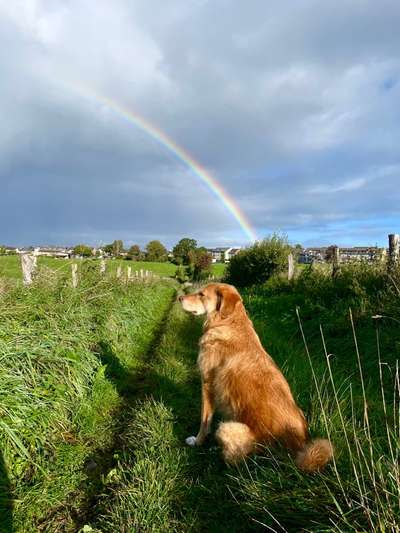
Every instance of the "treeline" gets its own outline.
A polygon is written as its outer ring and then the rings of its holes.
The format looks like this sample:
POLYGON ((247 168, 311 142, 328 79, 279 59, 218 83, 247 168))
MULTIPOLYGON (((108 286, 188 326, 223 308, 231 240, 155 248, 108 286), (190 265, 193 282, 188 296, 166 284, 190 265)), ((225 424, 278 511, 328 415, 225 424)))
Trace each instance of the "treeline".
POLYGON ((100 249, 94 249, 84 244, 80 244, 74 247, 73 252, 74 256, 89 257, 104 255, 107 257, 136 261, 159 262, 165 262, 169 261, 177 265, 176 277, 181 282, 192 280, 197 281, 208 278, 211 274, 211 269, 212 257, 205 247, 199 247, 195 239, 187 238, 182 238, 173 248, 171 252, 158 240, 152 240, 142 249, 136 244, 126 249, 122 240, 116 240, 112 243, 104 246, 100 249))
POLYGON ((87 257, 100 256, 104 255, 113 258, 118 258, 138 261, 161 262, 165 262, 169 260, 169 253, 166 247, 158 240, 153 240, 148 243, 143 250, 136 244, 126 249, 122 240, 114 240, 112 244, 107 244, 98 249, 96 249, 84 244, 78 244, 73 249, 73 255, 78 256, 87 257))

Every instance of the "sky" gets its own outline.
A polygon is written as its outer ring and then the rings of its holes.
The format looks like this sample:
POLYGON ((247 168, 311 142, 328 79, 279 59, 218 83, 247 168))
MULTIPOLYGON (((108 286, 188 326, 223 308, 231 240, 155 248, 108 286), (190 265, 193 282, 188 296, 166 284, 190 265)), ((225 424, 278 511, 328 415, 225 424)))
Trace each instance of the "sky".
POLYGON ((158 239, 170 247, 186 235, 207 246, 248 245, 249 237, 226 206, 184 161, 137 124, 130 122, 105 103, 106 99, 137 114, 164 133, 215 178, 245 216, 259 240, 274 231, 287 234, 291 242, 307 245, 385 245, 388 233, 400 233, 400 7, 398 0, 295 0, 250 0, 244 3, 231 0, 92 0, 0 0, 0 245, 78 244, 100 245, 120 238, 127 245, 158 239))

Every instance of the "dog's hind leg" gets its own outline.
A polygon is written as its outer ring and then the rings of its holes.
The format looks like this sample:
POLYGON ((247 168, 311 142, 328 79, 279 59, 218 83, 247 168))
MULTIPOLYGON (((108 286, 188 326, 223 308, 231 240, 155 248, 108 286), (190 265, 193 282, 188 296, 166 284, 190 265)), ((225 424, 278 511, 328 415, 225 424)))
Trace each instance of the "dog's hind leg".
POLYGON ((224 459, 227 463, 234 464, 241 460, 248 455, 254 452, 256 443, 255 438, 250 428, 246 424, 235 422, 222 422, 219 427, 216 433, 216 438, 222 447, 224 459))

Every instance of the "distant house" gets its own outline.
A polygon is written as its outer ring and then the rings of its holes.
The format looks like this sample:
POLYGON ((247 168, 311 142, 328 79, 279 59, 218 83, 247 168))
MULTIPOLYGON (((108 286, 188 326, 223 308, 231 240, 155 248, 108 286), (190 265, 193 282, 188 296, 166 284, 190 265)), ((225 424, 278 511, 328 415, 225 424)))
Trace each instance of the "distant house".
POLYGON ((33 253, 35 249, 33 248, 35 247, 24 247, 18 248, 18 247, 14 249, 10 249, 11 253, 15 253, 20 255, 23 254, 33 253))
POLYGON ((222 262, 224 261, 225 255, 225 251, 229 249, 228 247, 222 248, 224 247, 219 247, 215 248, 211 248, 207 249, 208 253, 211 255, 213 263, 222 262))
MULTIPOLYGON (((386 256, 386 248, 370 247, 339 247, 340 260, 341 262, 362 261, 372 261, 386 256)), ((324 262, 328 247, 311 247, 303 249, 298 258, 298 263, 309 264, 316 262, 324 262)))
POLYGON ((222 262, 226 262, 225 263, 229 262, 231 258, 239 252, 241 248, 239 247, 218 247, 214 248, 210 248, 206 250, 211 254, 213 263, 222 262))
POLYGON ((377 259, 386 255, 386 249, 382 248, 374 247, 353 247, 349 248, 340 248, 340 255, 341 261, 345 262, 356 261, 372 261, 377 259))
POLYGON ((240 247, 231 247, 233 248, 229 248, 225 253, 225 263, 229 262, 231 259, 233 257, 239 253, 241 249, 240 247))
POLYGON ((58 246, 51 247, 49 246, 45 246, 41 247, 24 249, 17 250, 17 253, 33 253, 38 256, 51 257, 63 258, 68 259, 73 255, 73 250, 69 248, 58 246))
POLYGON ((5 249, 5 253, 8 254, 15 254, 17 253, 17 249, 16 247, 6 246, 5 249))
POLYGON ((325 258, 327 247, 311 247, 303 249, 298 258, 298 262, 305 264, 310 264, 314 262, 324 262, 325 258))

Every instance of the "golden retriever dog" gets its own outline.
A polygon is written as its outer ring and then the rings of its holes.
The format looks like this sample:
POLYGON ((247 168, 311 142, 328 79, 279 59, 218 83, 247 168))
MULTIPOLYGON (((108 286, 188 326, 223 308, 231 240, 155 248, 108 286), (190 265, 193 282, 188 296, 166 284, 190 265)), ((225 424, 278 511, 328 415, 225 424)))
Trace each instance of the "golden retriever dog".
POLYGON ((334 454, 330 441, 321 439, 310 440, 307 422, 301 410, 296 404, 287 381, 273 360, 264 350, 244 307, 240 294, 233 286, 220 283, 212 283, 195 293, 178 297, 184 310, 195 315, 206 315, 198 360, 202 384, 201 424, 198 434, 187 438, 186 443, 191 446, 201 446, 209 433, 214 412, 218 411, 224 419, 216 433, 217 440, 222 447, 224 459, 229 463, 236 463, 262 446, 280 443, 292 452, 298 467, 309 472, 321 470, 334 454))

